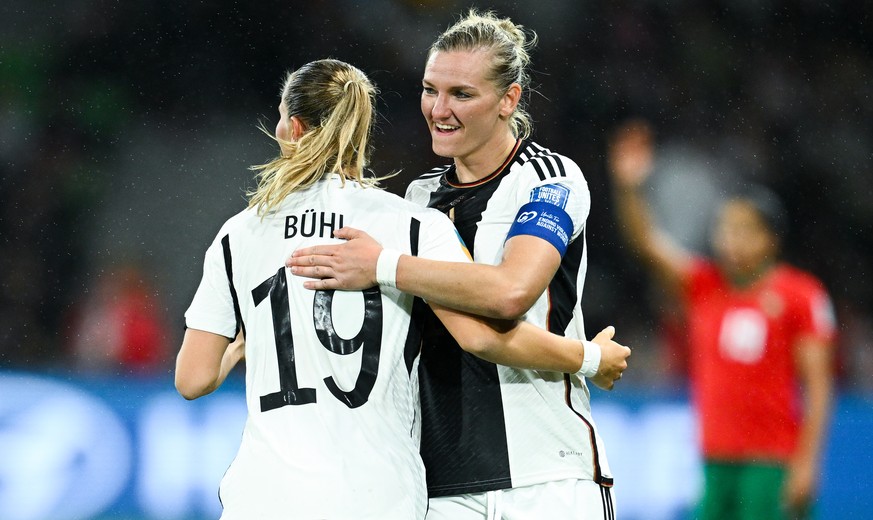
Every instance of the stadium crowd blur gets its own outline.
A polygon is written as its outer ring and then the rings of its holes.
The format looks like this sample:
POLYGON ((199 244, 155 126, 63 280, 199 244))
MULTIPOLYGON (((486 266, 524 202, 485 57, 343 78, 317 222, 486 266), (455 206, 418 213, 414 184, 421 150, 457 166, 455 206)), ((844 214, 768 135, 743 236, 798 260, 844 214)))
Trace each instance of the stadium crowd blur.
MULTIPOLYGON (((267 159, 274 149, 255 127, 260 119, 271 129, 276 117, 274 102, 283 71, 311 60, 331 56, 354 63, 368 73, 381 90, 373 169, 380 173, 401 170, 386 187, 401 194, 408 179, 441 162, 431 152, 418 101, 426 45, 470 3, 445 1, 166 2, 64 2, 45 12, 26 0, 8 0, 0 12, 0 368, 169 372, 182 334, 182 313, 200 275, 199 253, 218 231, 201 225, 240 210, 252 175, 245 167, 267 159), (236 190, 234 199, 219 194, 236 190)), ((633 374, 622 384, 670 387, 682 382, 682 363, 668 347, 657 318, 659 302, 616 232, 604 159, 607 134, 627 116, 646 116, 657 130, 660 156, 652 205, 666 227, 694 247, 705 248, 706 213, 725 185, 744 178, 769 185, 785 199, 792 220, 783 256, 821 277, 835 301, 839 328, 839 383, 847 391, 873 392, 873 91, 873 2, 762 0, 690 2, 540 0, 534 4, 520 1, 479 2, 537 31, 541 41, 533 54, 534 92, 529 99, 537 139, 569 152, 586 174, 593 197, 588 233, 590 264, 584 306, 589 331, 614 323, 622 342, 635 347, 633 374)))

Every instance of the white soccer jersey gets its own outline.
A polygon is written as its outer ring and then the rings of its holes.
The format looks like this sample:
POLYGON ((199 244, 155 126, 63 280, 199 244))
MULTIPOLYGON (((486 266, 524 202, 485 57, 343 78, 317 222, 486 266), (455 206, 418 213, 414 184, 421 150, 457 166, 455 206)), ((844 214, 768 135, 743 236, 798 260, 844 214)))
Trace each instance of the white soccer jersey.
MULTIPOLYGON (((604 449, 591 415, 588 389, 583 379, 571 374, 515 369, 486 362, 461 350, 437 320, 431 317, 425 332, 420 369, 422 400, 422 454, 427 471, 429 496, 445 496, 524 486, 562 479, 589 479, 606 486, 613 484, 604 449)), ((576 163, 532 142, 520 141, 507 165, 479 182, 459 184, 453 165, 435 169, 411 183, 405 198, 451 215, 458 230, 476 262, 499 264, 508 234, 531 234, 549 240, 562 254, 562 263, 547 289, 525 316, 525 320, 558 334, 574 338, 586 338, 580 303, 587 265, 584 229, 590 206, 590 196, 586 181, 576 163)))
POLYGON ((416 206, 382 190, 368 189, 335 176, 289 198, 262 220, 253 209, 243 211, 225 222, 206 254, 203 279, 185 316, 187 326, 233 338, 240 326, 246 333, 246 394, 248 416, 238 453, 222 480, 219 492, 226 520, 275 519, 423 519, 426 509, 424 471, 418 451, 419 436, 417 363, 420 346, 418 328, 411 318, 415 298, 393 289, 375 288, 360 292, 309 291, 302 287, 304 279, 291 275, 283 262, 296 248, 334 242, 332 231, 346 225, 364 230, 388 248, 433 259, 452 261, 470 261, 449 219, 437 211, 416 206))

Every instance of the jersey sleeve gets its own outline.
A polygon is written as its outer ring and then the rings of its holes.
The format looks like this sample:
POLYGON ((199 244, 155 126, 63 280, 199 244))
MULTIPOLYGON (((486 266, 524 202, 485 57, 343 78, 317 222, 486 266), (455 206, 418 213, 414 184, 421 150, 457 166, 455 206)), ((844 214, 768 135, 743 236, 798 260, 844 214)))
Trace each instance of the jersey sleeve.
POLYGON ((423 213, 422 222, 422 229, 418 253, 418 257, 434 260, 456 262, 472 262, 471 254, 451 221, 447 216, 436 210, 428 209, 423 213))
POLYGON ((231 284, 225 262, 224 247, 220 237, 208 248, 205 256, 202 279, 190 305, 185 313, 186 327, 221 335, 231 339, 236 336, 237 328, 237 320, 231 290, 231 284))
POLYGON ((806 277, 805 283, 797 283, 795 287, 798 291, 794 303, 794 323, 798 336, 806 336, 815 338, 827 343, 833 340, 836 333, 836 324, 834 308, 831 300, 825 289, 819 281, 811 277, 806 277))
MULTIPOLYGON (((564 176, 543 178, 537 174, 522 175, 523 183, 519 188, 517 201, 519 206, 515 219, 507 235, 507 239, 519 235, 528 235, 540 237, 553 245, 563 257, 570 242, 576 239, 584 229, 590 209, 590 193, 584 177, 576 164, 567 158, 556 156, 555 160, 560 160, 564 176)), ((534 168, 528 163, 525 168, 534 168)))

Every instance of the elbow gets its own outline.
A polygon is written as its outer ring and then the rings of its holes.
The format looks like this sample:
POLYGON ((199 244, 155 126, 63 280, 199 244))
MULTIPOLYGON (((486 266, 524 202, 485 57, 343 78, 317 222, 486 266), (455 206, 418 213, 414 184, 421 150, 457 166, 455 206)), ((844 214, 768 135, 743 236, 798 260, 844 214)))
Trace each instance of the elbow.
POLYGON ((458 342, 462 349, 470 354, 487 361, 495 362, 494 354, 498 347, 493 340, 486 337, 483 337, 479 339, 460 342, 458 342))
POLYGON ((212 392, 215 387, 214 382, 208 382, 204 381, 200 382, 191 380, 191 378, 181 378, 177 375, 175 382, 175 388, 180 395, 187 400, 193 400, 208 394, 212 392))
POLYGON ((455 340, 463 350, 475 356, 488 360, 490 356, 488 355, 497 347, 496 334, 489 332, 485 326, 476 330, 469 330, 455 336, 455 340))
POLYGON ((495 302, 491 317, 510 321, 521 320, 536 301, 536 297, 531 297, 528 291, 520 287, 510 287, 500 293, 499 300, 495 302))

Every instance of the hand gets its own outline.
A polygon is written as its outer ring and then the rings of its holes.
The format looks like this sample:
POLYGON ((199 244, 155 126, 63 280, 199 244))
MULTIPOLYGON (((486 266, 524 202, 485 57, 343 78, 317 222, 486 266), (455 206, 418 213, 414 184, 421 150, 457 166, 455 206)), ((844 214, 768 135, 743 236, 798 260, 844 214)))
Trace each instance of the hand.
POLYGON ((601 360, 597 374, 590 380, 599 387, 606 390, 612 390, 615 384, 622 376, 623 371, 627 369, 627 359, 631 354, 631 349, 612 340, 615 333, 615 327, 608 326, 595 336, 591 341, 601 346, 601 360))
POLYGON ((319 245, 295 250, 284 264, 291 269, 292 274, 318 280, 304 282, 304 288, 318 290, 338 289, 343 290, 363 290, 377 285, 376 278, 376 263, 383 248, 378 242, 363 231, 348 227, 344 227, 334 232, 334 237, 349 240, 345 243, 332 245, 319 245))
POLYGON ((796 458, 789 464, 785 482, 783 486, 783 501, 788 511, 803 511, 810 504, 816 485, 816 465, 807 457, 800 456, 796 458))
POLYGON ((637 188, 646 180, 652 169, 654 152, 652 130, 649 124, 645 120, 636 119, 627 122, 618 128, 613 134, 609 144, 608 155, 609 169, 614 180, 618 186, 626 188, 637 188))

